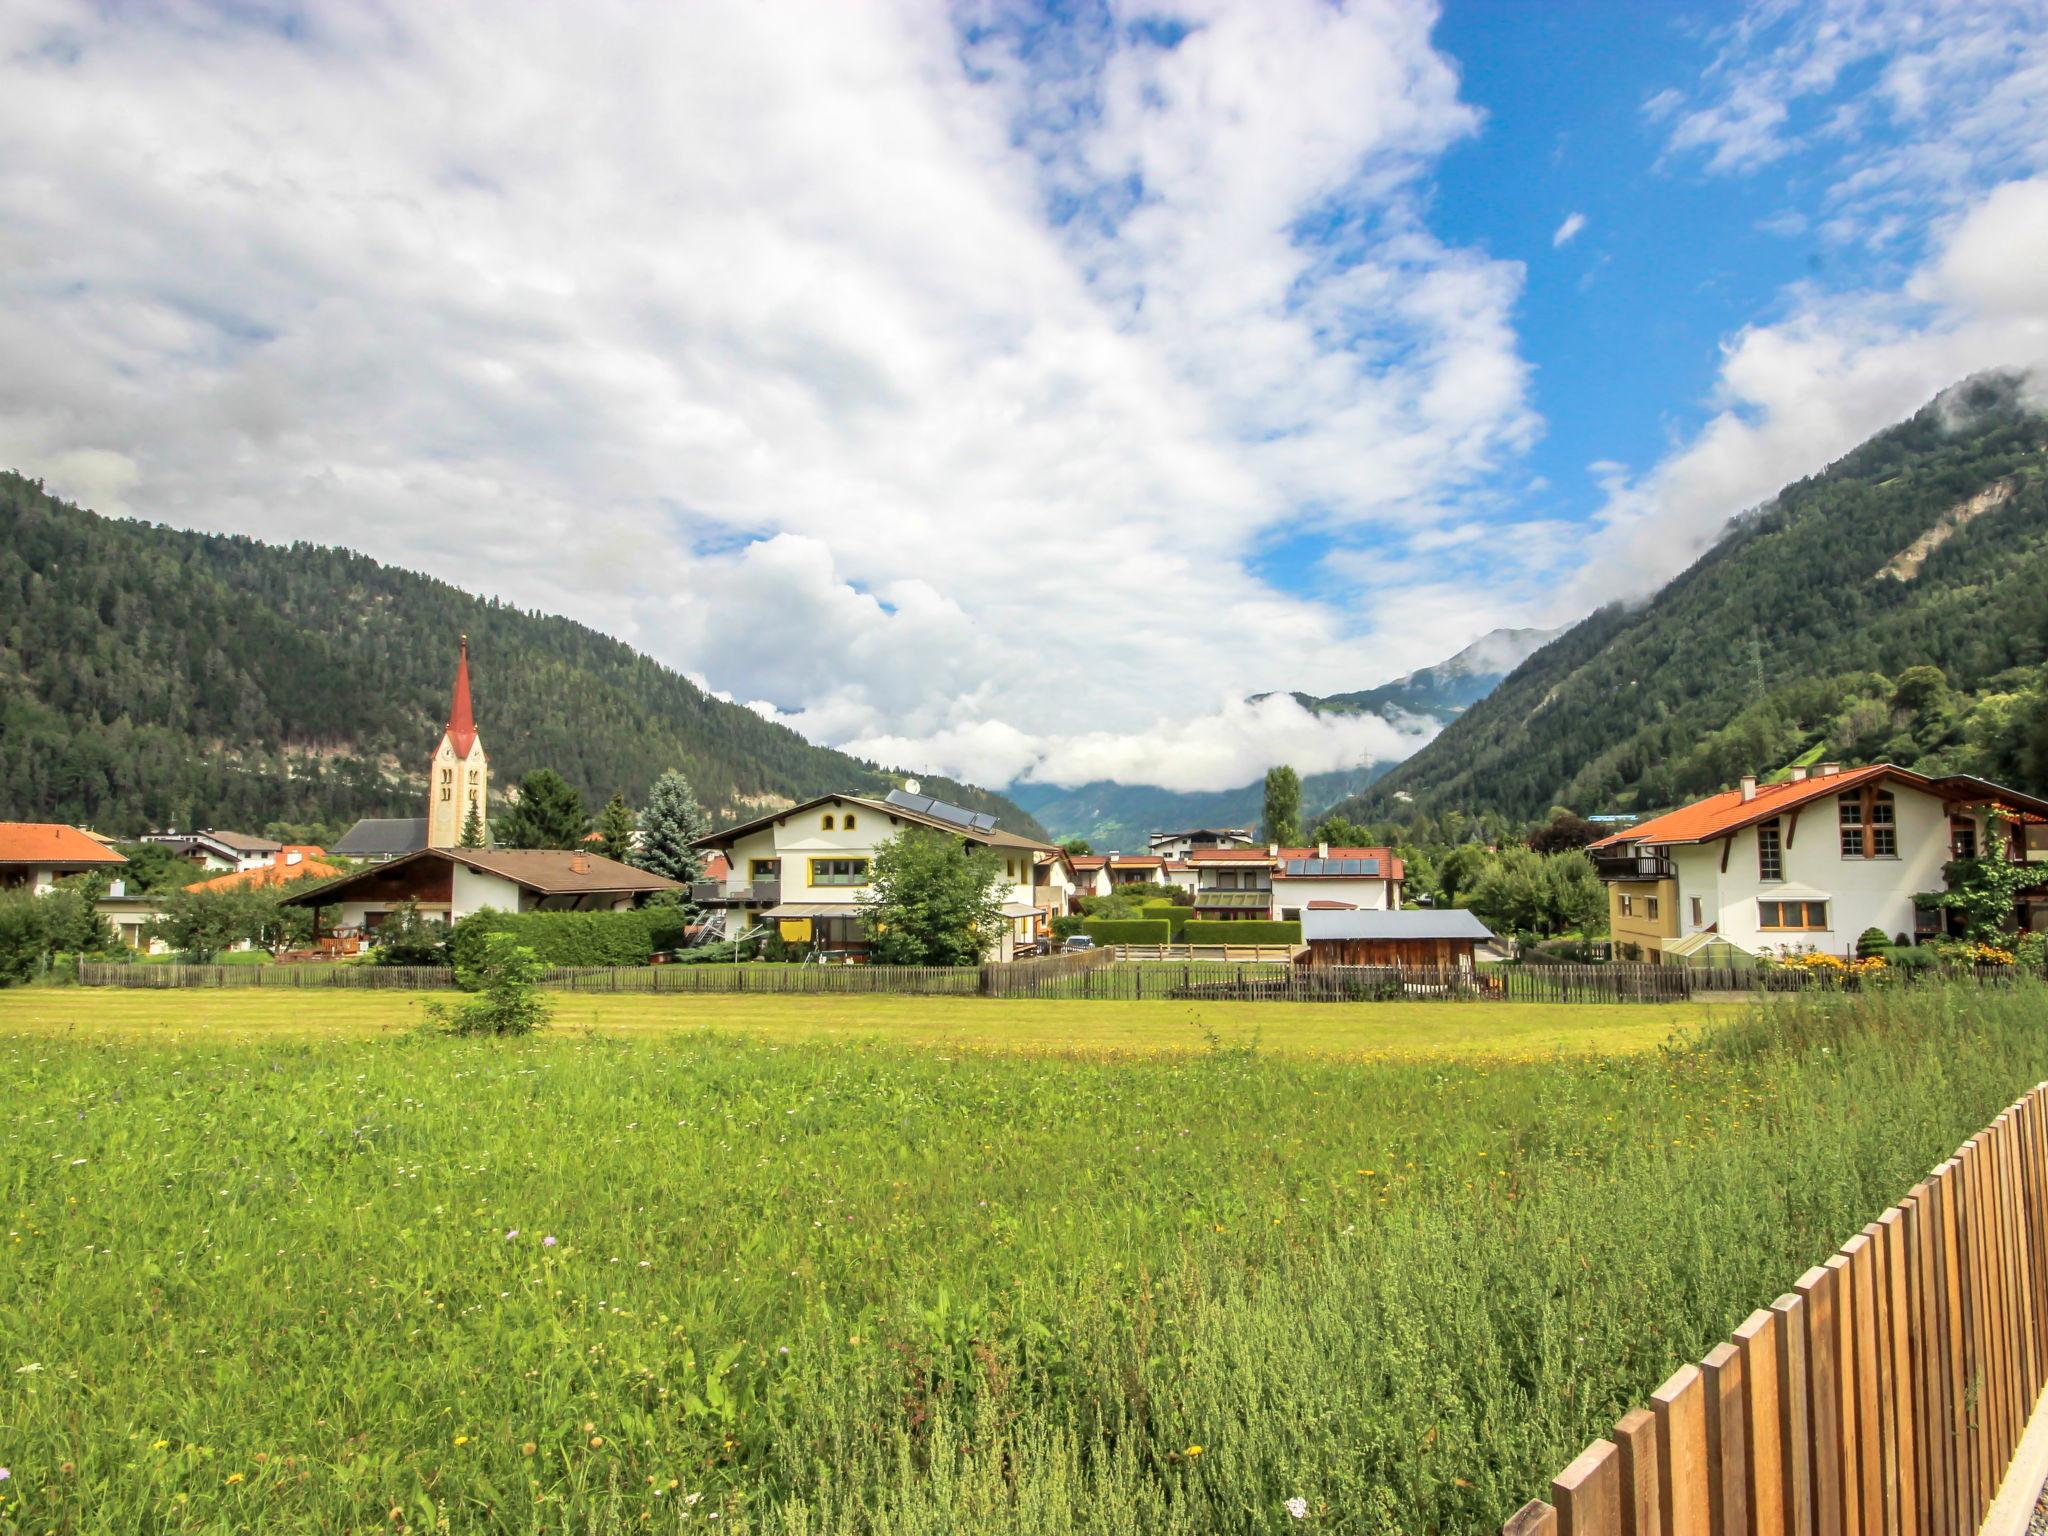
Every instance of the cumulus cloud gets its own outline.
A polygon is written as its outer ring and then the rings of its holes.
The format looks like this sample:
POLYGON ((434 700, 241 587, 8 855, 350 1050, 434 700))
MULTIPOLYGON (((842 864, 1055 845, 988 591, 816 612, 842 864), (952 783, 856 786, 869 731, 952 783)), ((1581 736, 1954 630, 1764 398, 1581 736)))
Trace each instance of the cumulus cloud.
POLYGON ((1511 319, 1521 268, 1432 236, 1424 196, 1433 158, 1477 128, 1420 0, 1117 7, 1049 36, 1002 9, 899 3, 645 8, 540 1, 490 13, 424 8, 122 7, 28 0, 0 11, 0 458, 99 508, 192 526, 337 543, 600 626, 830 742, 1093 742, 1153 713, 1219 722, 1212 761, 1238 763, 1222 692, 1357 686, 1430 659, 1476 631, 1471 615, 1432 635, 1343 591, 1290 592, 1259 577, 1254 558, 1276 531, 1354 538, 1433 525, 1458 494, 1525 447, 1537 429, 1511 319), (1101 627, 1116 633, 1076 669, 1054 660, 1101 627))
POLYGON ((1584 214, 1574 211, 1563 220, 1553 234, 1552 243, 1554 248, 1561 248, 1575 238, 1583 229, 1587 222, 1584 214))

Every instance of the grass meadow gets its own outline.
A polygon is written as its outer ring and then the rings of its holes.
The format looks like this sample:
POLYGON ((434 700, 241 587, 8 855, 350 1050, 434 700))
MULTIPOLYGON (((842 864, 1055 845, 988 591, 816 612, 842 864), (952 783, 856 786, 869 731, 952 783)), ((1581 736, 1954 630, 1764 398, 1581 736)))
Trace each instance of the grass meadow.
MULTIPOLYGON (((2030 987, 1788 1001, 1646 1045, 1612 1006, 1615 1050, 1285 1046, 1284 1008, 1242 1004, 1145 1047, 1093 1053, 1016 1037, 997 1011, 950 1043, 865 1014, 871 999, 815 999, 851 1023, 615 1029, 565 1001, 563 1024, 527 1043, 423 1039, 366 1018, 386 997, 16 992, 0 1007, 0 1467, 0 1529, 27 1531, 1071 1532, 1488 1531, 1682 1360, 1695 1359, 2048 1070, 2048 993, 2030 987)), ((1422 1004, 1443 1031, 1482 1014, 1422 1004)), ((1022 1003, 1047 1031, 1051 1011, 1120 1005, 1022 1003)))

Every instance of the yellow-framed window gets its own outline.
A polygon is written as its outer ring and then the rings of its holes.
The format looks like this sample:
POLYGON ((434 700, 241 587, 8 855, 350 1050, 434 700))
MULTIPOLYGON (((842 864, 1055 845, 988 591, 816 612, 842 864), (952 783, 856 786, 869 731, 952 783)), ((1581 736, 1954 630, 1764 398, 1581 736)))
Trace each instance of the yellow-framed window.
POLYGON ((809 861, 810 871, 809 883, 813 886, 858 886, 868 883, 868 860, 864 858, 813 858, 809 861))

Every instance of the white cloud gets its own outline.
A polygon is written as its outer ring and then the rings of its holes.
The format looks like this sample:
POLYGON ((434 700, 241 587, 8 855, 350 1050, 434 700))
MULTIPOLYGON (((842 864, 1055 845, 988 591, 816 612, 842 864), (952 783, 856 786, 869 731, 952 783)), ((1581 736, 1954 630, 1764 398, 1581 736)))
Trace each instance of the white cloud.
POLYGON ((1235 720, 1214 699, 1273 685, 1332 691, 1433 659, 1481 628, 1469 613, 1422 634, 1409 615, 1278 590, 1249 564, 1273 532, 1426 529, 1535 434, 1511 317, 1521 269, 1433 237, 1423 203, 1433 158, 1477 128, 1419 0, 1189 2, 1175 47, 1123 14, 1042 47, 992 13, 962 32, 936 3, 639 9, 532 3, 503 11, 119 7, 27 0, 0 13, 0 457, 97 506, 187 525, 338 543, 597 625, 832 742, 1029 740, 1042 761, 1093 761, 1140 715, 1222 721, 1170 750, 1236 772, 1235 720), (1056 661, 1093 633, 1084 666, 1056 661))
POLYGON ((1571 241, 1583 230, 1587 222, 1584 213, 1574 211, 1564 219, 1553 234, 1552 243, 1554 248, 1560 248, 1571 241))

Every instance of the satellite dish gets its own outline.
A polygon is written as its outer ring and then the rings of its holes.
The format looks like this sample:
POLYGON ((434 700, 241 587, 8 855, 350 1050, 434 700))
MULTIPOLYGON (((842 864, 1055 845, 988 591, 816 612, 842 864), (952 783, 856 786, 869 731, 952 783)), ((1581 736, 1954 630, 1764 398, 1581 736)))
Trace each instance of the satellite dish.
POLYGON ((914 778, 908 778, 903 782, 903 787, 905 791, 911 794, 915 794, 920 793, 920 783, 914 778))

